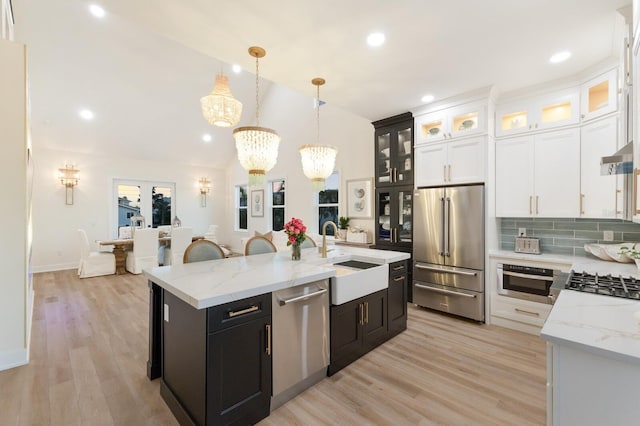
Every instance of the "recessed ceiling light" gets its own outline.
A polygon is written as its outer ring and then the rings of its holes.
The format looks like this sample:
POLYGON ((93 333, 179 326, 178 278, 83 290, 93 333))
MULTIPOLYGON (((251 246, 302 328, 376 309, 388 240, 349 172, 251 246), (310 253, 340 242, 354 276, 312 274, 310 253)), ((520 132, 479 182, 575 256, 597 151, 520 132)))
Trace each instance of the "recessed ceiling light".
POLYGON ((206 142, 211 142, 212 140, 212 136, 209 134, 204 134, 202 137, 203 141, 206 142))
POLYGON ((564 61, 568 59, 571 55, 572 54, 568 51, 564 51, 555 54, 548 60, 552 63, 559 63, 564 61))
POLYGON ((385 41, 385 36, 384 34, 379 32, 374 32, 376 33, 371 33, 367 38, 367 42, 370 46, 375 47, 382 45, 385 41))
POLYGON ((233 72, 237 74, 241 72, 242 71, 242 67, 240 65, 236 64, 235 63, 232 67, 233 72))
POLYGON ((98 18, 103 18, 105 15, 105 10, 101 7, 97 5, 93 4, 89 7, 91 14, 98 18))
POLYGON ((434 100, 434 96, 432 95, 424 95, 421 99, 422 102, 424 103, 428 103, 433 101, 434 100))
POLYGON ((94 118, 94 114, 91 110, 85 109, 84 109, 79 112, 80 117, 84 119, 85 120, 91 120, 94 118))

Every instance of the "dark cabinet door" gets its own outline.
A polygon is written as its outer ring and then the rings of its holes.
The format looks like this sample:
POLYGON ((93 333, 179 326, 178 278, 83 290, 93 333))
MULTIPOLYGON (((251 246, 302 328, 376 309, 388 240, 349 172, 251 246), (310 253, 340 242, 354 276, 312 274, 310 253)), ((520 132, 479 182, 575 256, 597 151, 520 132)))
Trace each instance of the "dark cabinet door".
POLYGON ((262 317, 208 335, 207 344, 208 357, 207 380, 207 425, 230 424, 253 424, 269 415, 272 381, 272 373, 269 337, 270 317, 262 317))
POLYGON ((390 271, 389 285, 387 291, 388 315, 389 333, 391 337, 406 329, 407 319, 408 287, 408 273, 406 261, 393 263, 389 265, 390 271))
POLYGON ((381 188, 376 190, 376 209, 377 225, 375 235, 375 239, 376 245, 387 245, 395 247, 412 247, 413 227, 412 221, 413 199, 413 187, 395 187, 381 188))
POLYGON ((361 353, 362 343, 362 323, 364 316, 364 312, 361 305, 361 298, 338 306, 332 306, 330 310, 331 332, 330 360, 329 375, 331 375, 359 357, 361 353))
POLYGON ((382 290, 365 297, 363 303, 364 314, 363 335, 363 349, 365 353, 376 347, 388 339, 387 316, 387 290, 382 290))
POLYGON ((373 123, 375 129, 375 181, 376 187, 395 185, 407 185, 413 183, 413 128, 414 122, 411 113, 408 113, 378 121, 373 123))

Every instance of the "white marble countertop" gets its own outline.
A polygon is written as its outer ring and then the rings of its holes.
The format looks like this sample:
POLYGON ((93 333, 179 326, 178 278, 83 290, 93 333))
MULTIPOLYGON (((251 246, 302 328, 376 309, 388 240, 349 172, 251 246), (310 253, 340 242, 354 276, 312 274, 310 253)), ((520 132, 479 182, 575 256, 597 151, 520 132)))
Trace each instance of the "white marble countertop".
POLYGON ((556 344, 563 344, 591 352, 596 354, 627 361, 640 362, 640 321, 633 315, 640 311, 640 301, 608 296, 592 294, 569 290, 563 290, 558 297, 548 318, 545 323, 541 332, 542 338, 556 344))
POLYGON ((323 267, 322 264, 340 262, 348 260, 358 260, 378 264, 392 263, 410 258, 410 254, 401 252, 369 249, 344 246, 330 250, 327 258, 321 258, 317 248, 302 249, 301 261, 292 261, 290 251, 232 258, 152 268, 143 271, 147 278, 196 308, 201 309, 287 288, 335 276, 336 269, 323 267))

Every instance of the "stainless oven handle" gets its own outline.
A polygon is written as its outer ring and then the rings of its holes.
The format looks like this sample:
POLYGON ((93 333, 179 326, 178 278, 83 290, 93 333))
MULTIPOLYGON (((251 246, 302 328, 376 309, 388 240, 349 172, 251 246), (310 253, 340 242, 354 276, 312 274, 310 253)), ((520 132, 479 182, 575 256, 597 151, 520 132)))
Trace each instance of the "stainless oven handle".
POLYGON ((419 269, 422 269, 435 272, 448 273, 454 274, 456 275, 473 276, 477 276, 477 272, 473 272, 461 271, 444 269, 418 264, 414 266, 419 269))
POLYGON ((526 274, 507 271, 503 271, 502 274, 505 275, 523 278, 548 281, 553 281, 554 277, 543 276, 526 274))
POLYGON ((460 296, 468 298, 476 298, 476 295, 474 295, 458 292, 442 289, 426 286, 419 284, 416 283, 415 286, 419 288, 438 293, 455 296, 460 296))
POLYGON ((327 289, 320 289, 317 291, 312 293, 306 294, 299 296, 286 299, 278 299, 279 305, 283 306, 287 304, 296 302, 318 296, 327 292, 327 289))

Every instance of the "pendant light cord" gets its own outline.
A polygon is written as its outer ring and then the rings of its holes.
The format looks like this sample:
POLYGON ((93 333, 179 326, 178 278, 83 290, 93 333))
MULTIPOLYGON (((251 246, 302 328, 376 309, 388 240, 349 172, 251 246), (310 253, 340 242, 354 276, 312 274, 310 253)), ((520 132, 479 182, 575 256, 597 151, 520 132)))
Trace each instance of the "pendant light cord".
POLYGON ((320 99, 319 95, 320 91, 320 85, 317 85, 317 143, 320 144, 320 99))
POLYGON ((259 126, 259 59, 257 55, 256 58, 256 126, 259 126))

